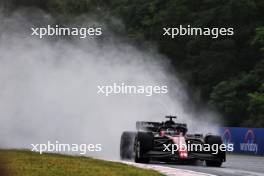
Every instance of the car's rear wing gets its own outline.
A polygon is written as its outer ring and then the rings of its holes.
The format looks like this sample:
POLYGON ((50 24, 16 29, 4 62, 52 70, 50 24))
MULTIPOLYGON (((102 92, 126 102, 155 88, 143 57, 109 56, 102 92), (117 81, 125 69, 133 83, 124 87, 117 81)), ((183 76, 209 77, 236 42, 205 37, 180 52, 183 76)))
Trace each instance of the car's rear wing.
POLYGON ((187 125, 183 123, 165 124, 167 123, 161 122, 163 123, 155 122, 141 121, 137 121, 136 124, 136 129, 139 131, 146 131, 157 132, 160 127, 168 127, 182 129, 186 134, 187 130, 187 125))
POLYGON ((136 129, 140 131, 142 130, 145 131, 154 131, 154 132, 158 131, 158 130, 162 125, 162 123, 156 122, 155 122, 140 121, 136 122, 136 129))

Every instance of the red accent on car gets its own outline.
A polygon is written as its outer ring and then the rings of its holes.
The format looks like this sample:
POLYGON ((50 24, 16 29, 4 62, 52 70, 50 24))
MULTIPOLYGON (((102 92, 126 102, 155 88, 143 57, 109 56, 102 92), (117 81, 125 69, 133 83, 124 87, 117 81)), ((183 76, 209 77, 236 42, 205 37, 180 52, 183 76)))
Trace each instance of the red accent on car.
POLYGON ((173 143, 177 145, 178 149, 179 158, 183 159, 188 157, 188 152, 186 143, 185 138, 184 136, 180 135, 176 136, 168 136, 173 142, 173 143))
POLYGON ((165 130, 160 130, 159 134, 161 137, 165 136, 166 133, 165 130))

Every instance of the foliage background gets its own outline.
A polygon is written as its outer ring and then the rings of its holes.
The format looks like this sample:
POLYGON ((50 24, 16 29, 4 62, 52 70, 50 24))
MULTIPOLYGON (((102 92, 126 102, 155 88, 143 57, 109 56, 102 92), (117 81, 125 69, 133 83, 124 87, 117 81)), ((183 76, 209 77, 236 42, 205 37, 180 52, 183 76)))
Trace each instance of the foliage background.
POLYGON ((213 0, 139 0, 135 0, 131 1, 127 0, 5 0, 0 2, 3 10, 7 15, 18 8, 23 8, 34 7, 39 8, 51 14, 60 22, 64 22, 82 14, 95 17, 99 20, 106 22, 114 32, 125 37, 139 46, 147 49, 149 44, 156 45, 159 51, 168 57, 171 63, 182 79, 186 81, 189 93, 196 104, 198 108, 205 105, 219 112, 226 124, 224 125, 239 126, 264 127, 264 15, 263 11, 264 7, 264 1, 260 0, 213 0), (189 24, 196 27, 233 27, 235 31, 235 36, 221 37, 214 39, 203 36, 190 36, 180 37, 173 39, 162 37, 162 28, 166 26, 175 27, 189 24), (114 19, 121 19, 123 27, 114 19))

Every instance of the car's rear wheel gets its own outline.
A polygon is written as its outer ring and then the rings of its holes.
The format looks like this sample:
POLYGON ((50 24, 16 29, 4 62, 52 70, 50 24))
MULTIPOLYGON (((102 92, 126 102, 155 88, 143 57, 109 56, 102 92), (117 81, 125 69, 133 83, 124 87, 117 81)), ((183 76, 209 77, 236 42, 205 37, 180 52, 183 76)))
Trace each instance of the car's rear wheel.
POLYGON ((135 162, 140 163, 147 163, 151 160, 150 159, 148 156, 144 155, 146 156, 143 155, 150 150, 151 150, 152 147, 153 137, 152 133, 138 132, 138 133, 135 139, 134 146, 134 158, 135 162))

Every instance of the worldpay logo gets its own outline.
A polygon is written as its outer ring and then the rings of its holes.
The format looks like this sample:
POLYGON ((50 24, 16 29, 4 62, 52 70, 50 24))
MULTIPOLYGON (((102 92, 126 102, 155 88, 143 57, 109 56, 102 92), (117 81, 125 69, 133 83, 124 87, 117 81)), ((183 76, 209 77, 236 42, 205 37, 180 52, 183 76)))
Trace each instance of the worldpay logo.
POLYGON ((226 144, 231 143, 231 139, 232 139, 231 133, 229 128, 226 128, 224 131, 222 138, 224 143, 226 144))
POLYGON ((256 154, 257 154, 258 150, 258 144, 256 142, 256 136, 253 130, 252 129, 248 129, 244 137, 244 143, 240 143, 240 150, 246 152, 252 152, 256 154))
POLYGON ((231 132, 229 128, 225 128, 224 131, 222 138, 224 144, 229 145, 233 145, 234 147, 234 143, 232 141, 232 136, 231 132))

